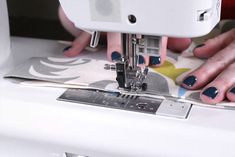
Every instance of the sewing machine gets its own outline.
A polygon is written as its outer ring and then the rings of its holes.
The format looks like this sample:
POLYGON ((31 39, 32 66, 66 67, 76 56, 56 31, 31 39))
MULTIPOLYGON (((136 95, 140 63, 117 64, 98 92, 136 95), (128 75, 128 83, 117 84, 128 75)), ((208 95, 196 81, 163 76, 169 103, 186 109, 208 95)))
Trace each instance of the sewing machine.
MULTIPOLYGON (((231 157, 235 156, 234 147, 235 143, 235 110, 211 108, 192 105, 184 118, 171 117, 112 109, 73 103, 58 101, 58 97, 65 92, 66 89, 42 87, 31 87, 18 85, 2 78, 8 70, 34 56, 49 56, 59 52, 64 47, 56 41, 11 37, 11 51, 10 48, 10 41, 5 0, 0 0, 0 42, 0 111, 0 156, 9 157, 112 157, 128 157, 132 156, 139 157, 155 157, 159 156, 172 157, 192 156, 190 157, 207 156, 218 157, 222 156, 231 157)), ((69 18, 75 23, 77 27, 89 30, 93 36, 91 45, 95 47, 99 35, 98 31, 118 31, 129 34, 123 34, 123 44, 133 44, 129 37, 133 38, 136 34, 142 34, 141 39, 146 40, 161 41, 161 36, 166 35, 184 37, 200 36, 206 34, 216 25, 219 20, 221 2, 216 0, 183 0, 173 1, 167 0, 163 1, 157 0, 139 1, 109 0, 61 0, 61 4, 69 18), (147 12, 143 11, 145 6, 149 8, 147 12)), ((132 54, 123 56, 123 60, 116 62, 121 64, 125 63, 127 68, 123 73, 128 73, 132 66, 136 67, 135 57, 137 53, 145 52, 130 51, 129 47, 123 52, 132 54)), ((154 53, 149 55, 158 55, 159 44, 154 44, 154 53)), ((123 89, 130 89, 130 84, 126 80, 123 89)), ((177 108, 167 108, 172 111, 177 108)), ((147 45, 138 45, 145 47, 147 45)))
POLYGON ((117 79, 120 88, 130 91, 138 91, 146 89, 147 85, 144 80, 148 72, 148 68, 141 69, 138 65, 138 55, 159 56, 162 50, 162 36, 181 37, 195 37, 202 36, 210 32, 219 21, 220 19, 220 14, 221 0, 196 1, 198 0, 190 1, 186 0, 176 1, 168 0, 164 1, 158 0, 149 0, 148 2, 137 0, 133 1, 115 0, 92 0, 88 1, 78 0, 77 1, 71 0, 60 0, 63 9, 70 20, 79 28, 91 30, 92 37, 90 44, 93 48, 98 43, 100 31, 110 32, 109 31, 122 33, 122 45, 123 57, 121 61, 117 61, 116 65, 117 79))

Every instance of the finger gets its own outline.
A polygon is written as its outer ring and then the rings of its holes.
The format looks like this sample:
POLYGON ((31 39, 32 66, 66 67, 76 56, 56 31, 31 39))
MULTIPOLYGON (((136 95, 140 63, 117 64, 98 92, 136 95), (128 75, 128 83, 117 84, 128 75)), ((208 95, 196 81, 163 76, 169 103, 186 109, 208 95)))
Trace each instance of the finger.
POLYGON ((226 92, 235 84, 235 62, 229 66, 221 74, 216 77, 216 79, 206 86, 202 91, 200 96, 203 102, 211 104, 215 104, 220 102, 224 100, 226 96, 226 92))
POLYGON ((188 89, 198 89, 204 86, 214 79, 217 75, 223 71, 226 67, 235 61, 235 52, 234 54, 235 48, 235 41, 233 41, 229 46, 220 51, 212 57, 210 58, 202 65, 197 69, 188 75, 184 80, 182 86, 188 89))
POLYGON ((189 38, 168 38, 168 41, 167 48, 175 52, 181 52, 185 50, 189 47, 192 42, 193 41, 189 38))
POLYGON ((83 31, 73 42, 71 47, 70 48, 65 50, 64 53, 65 56, 70 57, 74 57, 81 53, 84 48, 85 50, 85 47, 89 44, 91 36, 89 33, 83 31))
POLYGON ((109 61, 111 61, 120 60, 122 56, 121 38, 121 34, 119 33, 110 32, 108 33, 107 34, 107 41, 108 45, 107 50, 107 57, 109 61))
POLYGON ((59 20, 60 18, 61 23, 66 30, 74 36, 76 37, 79 36, 82 31, 79 29, 75 27, 74 23, 71 22, 65 14, 62 8, 61 9, 61 5, 58 10, 59 20))
POLYGON ((211 57, 221 50, 228 46, 229 44, 235 40, 235 29, 233 29, 216 37, 212 39, 207 40, 205 43, 197 46, 195 48, 193 51, 194 55, 200 58, 207 58, 211 57))
POLYGON ((161 47, 160 51, 161 49, 160 55, 159 57, 153 56, 150 57, 149 64, 150 66, 154 66, 156 67, 160 66, 164 63, 166 59, 167 45, 168 38, 166 37, 162 37, 162 42, 160 46, 161 47))
POLYGON ((140 55, 138 56, 138 63, 140 66, 148 66, 149 65, 150 57, 146 55, 140 55), (143 59, 142 58, 143 57, 143 59), (143 60, 144 59, 144 60, 143 60))
MULTIPOLYGON (((227 91, 227 95, 226 95, 229 100, 233 102, 235 102, 235 85, 232 85, 234 86, 227 91)), ((233 75, 233 77, 234 77, 234 76, 233 75)))

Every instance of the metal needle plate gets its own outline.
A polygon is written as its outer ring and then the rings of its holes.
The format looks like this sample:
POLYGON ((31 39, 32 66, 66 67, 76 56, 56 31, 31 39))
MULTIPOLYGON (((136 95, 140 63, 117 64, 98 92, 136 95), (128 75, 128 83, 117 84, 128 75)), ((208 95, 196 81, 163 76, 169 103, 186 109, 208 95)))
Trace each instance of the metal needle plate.
POLYGON ((103 107, 119 109, 144 113, 151 114, 181 118, 186 119, 190 111, 192 104, 188 103, 179 102, 172 100, 165 100, 154 98, 144 96, 140 96, 125 94, 121 94, 118 92, 109 92, 100 90, 82 89, 69 89, 63 93, 57 100, 71 102, 87 105, 99 106, 103 107))

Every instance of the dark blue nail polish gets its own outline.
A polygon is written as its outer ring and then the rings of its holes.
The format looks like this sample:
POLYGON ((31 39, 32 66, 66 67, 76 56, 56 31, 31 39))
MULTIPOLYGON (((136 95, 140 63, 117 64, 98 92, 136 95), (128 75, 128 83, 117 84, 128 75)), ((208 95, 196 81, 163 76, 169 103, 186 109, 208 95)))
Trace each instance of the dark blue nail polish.
POLYGON ((72 46, 68 46, 64 48, 63 51, 64 52, 68 51, 72 46))
POLYGON ((139 58, 138 61, 139 64, 145 64, 145 60, 143 56, 141 55, 139 55, 138 58, 139 58))
POLYGON ((150 64, 153 65, 159 65, 161 62, 161 58, 159 57, 151 56, 150 59, 150 64))
POLYGON ((191 87, 196 83, 197 79, 195 76, 191 76, 187 77, 186 79, 184 79, 183 83, 188 86, 191 87))
POLYGON ((121 54, 119 52, 115 51, 113 53, 112 51, 111 57, 112 61, 117 61, 121 60, 121 54))
POLYGON ((234 94, 235 94, 235 87, 231 89, 230 92, 234 94))
POLYGON ((217 88, 213 87, 211 87, 207 88, 206 90, 204 90, 202 94, 212 99, 214 99, 218 94, 219 93, 217 88))

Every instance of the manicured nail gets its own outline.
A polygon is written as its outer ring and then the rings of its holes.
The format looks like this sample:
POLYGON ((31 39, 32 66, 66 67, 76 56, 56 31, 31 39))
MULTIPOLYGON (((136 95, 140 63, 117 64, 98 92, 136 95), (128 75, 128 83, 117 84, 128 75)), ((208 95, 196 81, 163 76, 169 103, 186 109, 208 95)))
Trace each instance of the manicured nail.
POLYGON ((145 64, 145 60, 143 56, 141 55, 139 55, 138 58, 139 58, 138 61, 139 64, 145 64))
POLYGON ((207 88, 206 90, 204 90, 202 94, 212 99, 214 99, 218 94, 219 93, 217 88, 213 87, 211 87, 207 88))
POLYGON ((201 45, 197 45, 193 50, 193 52, 198 48, 200 48, 206 45, 204 44, 199 44, 201 45))
POLYGON ((234 94, 235 94, 235 87, 231 89, 230 92, 234 94))
POLYGON ((119 52, 115 51, 113 53, 112 51, 111 57, 112 61, 117 61, 121 60, 121 54, 119 52))
POLYGON ((159 57, 151 56, 150 59, 150 64, 153 65, 159 65, 161 62, 161 58, 159 57))
POLYGON ((195 76, 189 76, 185 79, 184 79, 183 83, 188 86, 191 87, 196 83, 197 79, 195 76))
POLYGON ((64 48, 63 51, 64 52, 68 51, 71 47, 72 49, 72 46, 68 46, 64 48))

